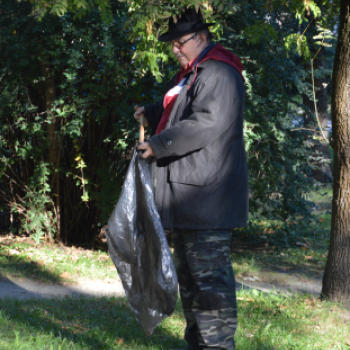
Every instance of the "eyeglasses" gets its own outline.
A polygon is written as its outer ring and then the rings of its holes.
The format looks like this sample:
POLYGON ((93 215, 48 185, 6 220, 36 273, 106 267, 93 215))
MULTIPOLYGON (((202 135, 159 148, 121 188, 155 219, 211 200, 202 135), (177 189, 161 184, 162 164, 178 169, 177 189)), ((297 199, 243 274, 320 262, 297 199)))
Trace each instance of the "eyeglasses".
POLYGON ((181 41, 174 42, 170 42, 170 47, 174 47, 174 46, 179 49, 180 49, 189 41, 193 39, 197 36, 197 33, 196 33, 188 39, 184 41, 180 42, 181 41))

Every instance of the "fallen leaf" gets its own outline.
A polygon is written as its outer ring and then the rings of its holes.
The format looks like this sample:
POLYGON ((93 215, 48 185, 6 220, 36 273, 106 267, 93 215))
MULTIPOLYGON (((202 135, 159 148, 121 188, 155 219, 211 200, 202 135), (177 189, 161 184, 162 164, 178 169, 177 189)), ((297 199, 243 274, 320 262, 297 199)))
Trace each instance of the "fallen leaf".
POLYGON ((76 263, 79 258, 79 257, 73 255, 71 258, 72 262, 75 263, 76 263))
POLYGON ((98 260, 103 260, 104 261, 109 260, 109 256, 107 255, 100 255, 98 258, 98 260))
POLYGON ((79 325, 73 325, 73 326, 82 330, 85 329, 79 325))
POLYGON ((307 259, 311 259, 315 256, 313 255, 309 255, 311 256, 304 256, 306 260, 307 259))
POLYGON ((26 259, 30 261, 31 259, 29 256, 25 257, 28 258, 26 259))
POLYGON ((255 336, 251 334, 246 334, 245 336, 249 338, 253 338, 255 336))
POLYGON ((77 334, 78 332, 78 330, 74 330, 73 334, 77 334))
POLYGON ((254 299, 251 298, 237 297, 237 300, 248 301, 254 302, 254 299))
POLYGON ((70 276, 71 276, 69 272, 64 272, 60 275, 59 276, 59 277, 64 278, 70 278, 70 276))
POLYGON ((115 343, 120 345, 124 344, 124 339, 122 338, 117 338, 115 341, 115 343))
POLYGON ((20 252, 14 249, 9 249, 8 251, 8 255, 12 256, 15 255, 19 255, 20 253, 20 252))

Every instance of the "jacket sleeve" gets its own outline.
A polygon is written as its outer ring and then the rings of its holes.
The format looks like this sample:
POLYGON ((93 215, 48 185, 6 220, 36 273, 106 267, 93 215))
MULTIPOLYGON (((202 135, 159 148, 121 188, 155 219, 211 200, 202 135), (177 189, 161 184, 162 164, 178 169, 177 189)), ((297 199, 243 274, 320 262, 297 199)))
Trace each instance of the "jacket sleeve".
POLYGON ((173 156, 181 156, 204 147, 222 135, 225 131, 229 130, 239 117, 243 117, 243 108, 245 93, 245 89, 243 81, 238 72, 232 67, 225 65, 226 67, 221 66, 219 70, 211 69, 209 77, 204 75, 199 83, 192 102, 191 114, 188 118, 180 121, 157 135, 152 136, 149 141, 157 158, 173 156))

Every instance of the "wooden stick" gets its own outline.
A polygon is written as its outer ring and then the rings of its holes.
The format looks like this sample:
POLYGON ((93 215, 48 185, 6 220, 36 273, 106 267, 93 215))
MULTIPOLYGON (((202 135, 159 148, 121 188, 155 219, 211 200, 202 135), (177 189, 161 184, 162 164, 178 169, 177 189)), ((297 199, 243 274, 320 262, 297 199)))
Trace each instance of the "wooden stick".
MULTIPOLYGON (((140 127, 139 140, 140 144, 142 142, 144 142, 144 114, 142 114, 144 113, 140 114, 140 127)), ((137 105, 134 106, 135 111, 137 111, 139 108, 139 106, 137 105)))

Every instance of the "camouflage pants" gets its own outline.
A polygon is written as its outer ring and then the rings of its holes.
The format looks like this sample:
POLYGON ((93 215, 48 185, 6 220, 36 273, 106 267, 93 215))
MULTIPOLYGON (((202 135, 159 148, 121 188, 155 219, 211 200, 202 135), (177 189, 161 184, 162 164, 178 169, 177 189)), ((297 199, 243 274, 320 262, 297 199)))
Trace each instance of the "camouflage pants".
POLYGON ((227 230, 173 230, 172 235, 174 247, 174 261, 178 276, 182 304, 187 324, 185 335, 185 339, 189 344, 191 349, 219 349, 232 350, 236 347, 233 338, 237 325, 237 315, 235 285, 234 275, 229 256, 231 236, 231 231, 227 230))

